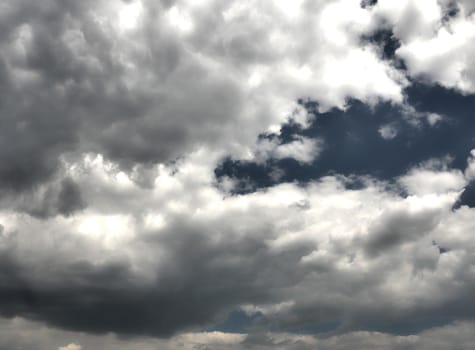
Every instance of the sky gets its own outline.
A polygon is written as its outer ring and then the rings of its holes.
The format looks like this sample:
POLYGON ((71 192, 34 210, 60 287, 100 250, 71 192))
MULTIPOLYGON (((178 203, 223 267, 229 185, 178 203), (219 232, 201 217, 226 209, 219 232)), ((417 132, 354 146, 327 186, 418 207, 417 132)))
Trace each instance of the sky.
POLYGON ((0 0, 0 350, 304 350, 309 349, 420 350, 475 349, 475 168, 475 2, 471 0, 45 0, 0 0))

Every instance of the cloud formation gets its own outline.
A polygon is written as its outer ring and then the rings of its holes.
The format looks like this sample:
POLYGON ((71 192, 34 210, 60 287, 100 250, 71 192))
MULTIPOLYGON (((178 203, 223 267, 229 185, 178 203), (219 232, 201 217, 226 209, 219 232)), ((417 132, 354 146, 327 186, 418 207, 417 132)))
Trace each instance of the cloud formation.
POLYGON ((453 1, 449 0, 437 1, 430 0, 418 1, 400 1, 396 3, 382 0, 378 1, 372 10, 376 18, 380 18, 389 27, 401 45, 395 52, 396 56, 403 60, 411 77, 420 78, 451 88, 455 88, 464 93, 475 93, 475 75, 473 70, 475 57, 473 45, 475 39, 474 4, 469 1, 453 1))
POLYGON ((51 1, 39 4, 24 0, 3 3, 2 55, 2 145, 0 177, 2 187, 18 189, 44 181, 58 168, 58 156, 76 156, 83 152, 100 152, 127 170, 135 165, 171 161, 200 144, 242 154, 242 148, 254 142, 258 134, 285 121, 296 107, 295 101, 301 97, 316 99, 324 106, 344 106, 348 97, 374 102, 378 99, 401 101, 405 78, 388 64, 379 60, 376 52, 369 47, 360 47, 358 35, 367 31, 371 21, 371 14, 352 1, 338 1, 326 5, 301 2, 291 6, 278 2, 221 3, 209 1, 200 4, 184 1, 173 3, 104 1, 80 3, 51 1), (338 22, 329 21, 333 13, 348 13, 352 16, 341 16, 338 22))
POLYGON ((205 349, 228 350, 239 350, 243 349, 262 350, 272 349, 287 350, 301 350, 319 348, 326 350, 342 350, 351 347, 355 349, 376 350, 382 349, 393 350, 427 350, 431 349, 444 350, 456 344, 458 349, 465 350, 472 349, 474 342, 473 335, 475 325, 470 322, 460 322, 422 332, 418 335, 402 336, 392 336, 387 334, 374 332, 351 332, 344 335, 325 337, 270 332, 266 333, 258 333, 251 335, 216 332, 186 333, 167 339, 136 338, 132 339, 120 339, 112 335, 89 335, 42 327, 38 324, 20 319, 10 320, 0 320, 2 325, 0 343, 0 349, 9 349, 19 346, 41 350, 49 350, 56 347, 58 342, 74 339, 80 339, 84 349, 123 350, 133 349, 142 350, 153 350, 158 348, 168 350, 180 348, 187 350, 205 349))
POLYGON ((74 216, 39 219, 5 212, 2 217, 2 295, 10 301, 0 309, 4 316, 30 316, 61 327, 86 331, 167 336, 183 330, 204 328, 225 319, 229 312, 240 309, 259 316, 251 327, 271 324, 281 330, 306 329, 311 332, 367 329, 402 334, 472 316, 474 311, 466 305, 473 287, 466 268, 472 264, 470 234, 473 223, 473 208, 463 207, 453 213, 452 208, 467 181, 462 172, 447 170, 432 170, 432 163, 421 164, 399 180, 409 195, 401 196, 397 188, 388 191, 388 184, 367 177, 362 189, 345 189, 345 177, 325 177, 302 188, 294 184, 284 184, 246 195, 225 197, 213 184, 213 163, 205 151, 171 168, 161 166, 153 189, 144 189, 133 182, 125 173, 112 170, 101 158, 85 159, 80 171, 72 169, 70 175, 83 190, 83 196, 92 205, 74 216), (417 184, 424 177, 424 187, 417 184))
POLYGON ((458 339, 462 350, 473 346, 474 243, 475 209, 469 203, 475 176, 475 145, 471 133, 474 84, 473 60, 474 8, 470 1, 292 1, 109 1, 7 0, 0 4, 0 324, 0 349, 24 348, 57 350, 182 348, 187 349, 344 349, 351 344, 362 349, 438 349, 458 339), (232 173, 235 163, 249 171, 232 173), (265 175, 273 181, 262 186, 265 175))

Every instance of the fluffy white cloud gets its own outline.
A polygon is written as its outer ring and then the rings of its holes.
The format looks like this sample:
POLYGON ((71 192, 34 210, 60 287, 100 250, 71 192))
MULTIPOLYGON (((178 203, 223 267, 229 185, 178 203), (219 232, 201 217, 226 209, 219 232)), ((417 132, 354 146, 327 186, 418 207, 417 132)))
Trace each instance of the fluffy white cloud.
POLYGON ((284 144, 280 144, 278 139, 262 139, 258 141, 255 148, 248 157, 244 159, 256 161, 254 162, 261 163, 269 159, 279 159, 292 158, 301 163, 310 163, 316 159, 324 146, 323 141, 318 139, 303 137, 301 136, 290 142, 284 144))
POLYGON ((461 191, 465 186, 467 182, 462 171, 456 170, 441 169, 437 170, 432 168, 430 162, 418 168, 412 170, 407 174, 399 179, 400 184, 401 183, 408 193, 417 195, 432 194, 439 194, 446 193, 449 191, 461 191))
POLYGON ((461 16, 450 22, 450 27, 442 27, 432 36, 428 38, 419 38, 404 45, 396 52, 407 63, 410 74, 417 76, 422 76, 450 88, 455 88, 467 93, 471 93, 475 92, 475 72, 473 68, 475 65, 475 51, 473 48, 475 40, 475 21, 473 16, 467 17, 461 16))
POLYGON ((475 18, 473 14, 474 6, 471 1, 459 1, 455 2, 447 0, 440 1, 436 0, 411 1, 407 0, 395 2, 388 0, 380 0, 375 6, 373 10, 375 20, 382 19, 393 29, 395 36, 401 41, 401 46, 396 52, 397 56, 403 59, 408 68, 408 73, 413 76, 437 83, 449 88, 454 88, 465 93, 475 93, 475 52, 474 48, 475 36, 475 18), (459 11, 452 17, 448 17, 449 12, 455 10, 459 11))

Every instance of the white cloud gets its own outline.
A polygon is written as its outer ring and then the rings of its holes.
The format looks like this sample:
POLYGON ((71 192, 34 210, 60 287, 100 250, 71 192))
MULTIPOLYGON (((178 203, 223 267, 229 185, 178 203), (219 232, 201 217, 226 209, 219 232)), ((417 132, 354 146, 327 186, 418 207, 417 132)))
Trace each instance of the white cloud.
POLYGON ((130 30, 135 28, 138 24, 141 16, 144 9, 143 9, 141 1, 134 0, 127 3, 121 4, 118 15, 119 25, 120 29, 125 30, 130 30))
POLYGON ((475 92, 475 72, 472 70, 475 62, 475 52, 472 44, 475 40, 475 21, 471 18, 460 17, 450 23, 450 28, 443 27, 438 30, 437 34, 428 38, 417 39, 402 46, 397 52, 400 57, 404 59, 408 66, 410 74, 417 76, 426 76, 431 80, 450 88, 455 88, 467 93, 471 93, 475 92))
POLYGON ((458 170, 453 170, 437 171, 421 168, 423 169, 415 169, 411 171, 406 175, 399 179, 400 182, 410 194, 422 195, 431 193, 435 194, 446 193, 452 191, 459 192, 465 187, 467 183, 462 172, 458 170))
POLYGON ((317 159, 324 146, 324 142, 322 140, 304 137, 301 136, 290 142, 281 145, 277 139, 262 139, 258 141, 255 148, 251 153, 249 159, 261 163, 269 159, 279 159, 292 158, 301 163, 310 163, 316 159, 317 159))
POLYGON ((398 132, 397 128, 393 125, 389 124, 385 125, 384 125, 379 128, 378 131, 381 137, 386 140, 390 140, 395 138, 397 136, 398 132))
POLYGON ((466 177, 468 181, 474 180, 475 178, 475 150, 470 151, 470 155, 467 160, 468 166, 465 171, 465 177, 466 177))
POLYGON ((74 343, 72 343, 66 346, 59 347, 58 350, 81 350, 82 348, 81 346, 74 343))
POLYGON ((437 123, 443 119, 444 118, 440 115, 436 113, 430 113, 427 115, 427 119, 430 125, 433 126, 437 124, 437 123))
POLYGON ((383 18, 393 28, 395 36, 401 41, 401 46, 396 52, 397 56, 405 61, 410 75, 437 83, 449 88, 454 88, 465 93, 475 93, 475 52, 473 43, 475 39, 475 18, 473 14, 473 4, 469 1, 458 1, 454 4, 461 9, 456 16, 445 21, 445 17, 451 2, 434 0, 414 1, 409 0, 394 2, 390 0, 383 0, 378 2, 373 11, 374 19, 383 18))

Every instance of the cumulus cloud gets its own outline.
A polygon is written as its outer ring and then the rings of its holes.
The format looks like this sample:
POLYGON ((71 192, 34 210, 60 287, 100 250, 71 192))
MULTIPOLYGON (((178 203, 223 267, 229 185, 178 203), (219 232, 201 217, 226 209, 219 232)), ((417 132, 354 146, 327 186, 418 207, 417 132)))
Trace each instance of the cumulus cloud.
MULTIPOLYGON (((474 290, 473 251, 474 209, 466 205, 453 207, 474 176, 474 152, 458 169, 445 158, 428 158, 422 163, 407 161, 396 178, 375 178, 352 166, 358 137, 351 128, 342 130, 321 115, 351 118, 352 104, 376 109, 381 101, 401 111, 404 120, 421 129, 422 116, 435 131, 444 117, 436 111, 418 112, 408 102, 405 89, 416 76, 468 94, 473 91, 470 39, 473 17, 470 3, 463 0, 449 17, 444 0, 364 2, 349 0, 315 1, 95 1, 19 0, 0 3, 0 317, 0 346, 64 350, 150 348, 177 349, 267 349, 345 348, 352 342, 363 348, 431 348, 433 339, 462 337, 466 348, 472 344, 475 309, 470 301, 474 290), (284 170, 275 168, 273 185, 243 194, 233 194, 237 179, 217 180, 216 168, 225 157, 269 165, 293 158, 298 165, 311 167, 308 182, 281 182, 284 170), (405 63, 401 66, 364 38, 388 27, 399 47, 394 54, 405 63), (220 325, 232 323, 233 312, 244 317, 244 332, 225 333, 220 325), (320 158, 331 147, 345 150, 346 158, 332 162, 320 158), (321 126, 330 125, 324 138, 311 133, 321 126), (349 164, 344 175, 339 173, 338 162, 349 164)), ((375 120, 369 133, 384 144, 397 145, 405 130, 393 119, 375 120)))
POLYGON ((396 56, 402 59, 407 68, 409 75, 427 81, 437 83, 449 88, 453 88, 468 94, 475 92, 475 74, 473 69, 475 57, 474 45, 475 25, 473 13, 474 7, 473 3, 469 1, 432 0, 416 1, 400 1, 396 3, 389 0, 380 0, 372 9, 376 21, 383 21, 389 27, 400 44, 396 51, 396 56))
POLYGON ((358 35, 370 27, 370 14, 353 1, 337 1, 326 4, 299 2, 289 8, 281 2, 205 2, 198 4, 182 0, 173 4, 137 0, 130 3, 101 1, 76 3, 51 1, 39 4, 23 0, 2 3, 1 71, 2 77, 2 137, 0 179, 3 187, 20 189, 45 180, 57 169, 60 154, 77 155, 83 152, 98 151, 128 170, 135 165, 170 161, 201 145, 220 148, 231 153, 241 153, 240 147, 253 143, 258 134, 285 121, 295 107, 295 100, 303 97, 318 100, 323 108, 345 105, 347 97, 375 102, 379 99, 401 101, 405 78, 387 63, 381 61, 371 47, 360 47, 358 35), (338 22, 328 20, 338 12, 338 22))
MULTIPOLYGON (((449 160, 434 160, 425 162, 418 167, 413 169, 398 180, 400 182, 408 193, 418 195, 429 194, 433 193, 437 194, 441 193, 445 193, 449 191, 460 191, 466 186, 467 181, 462 171, 448 168, 446 162, 449 160)), ((466 172, 470 171, 471 162, 469 162, 466 172)))
POLYGON ((94 332, 115 332, 126 334, 168 336, 180 331, 202 329, 223 321, 232 310, 254 310, 259 314, 253 327, 271 324, 279 329, 339 330, 371 329, 400 334, 426 328, 428 320, 438 320, 442 323, 473 315, 473 309, 461 306, 468 300, 473 284, 464 269, 472 263, 470 236, 474 209, 463 207, 455 212, 451 210, 465 178, 461 172, 414 170, 401 180, 411 190, 412 186, 419 190, 404 198, 397 190, 387 191, 387 184, 367 178, 362 189, 346 189, 345 177, 329 176, 302 187, 292 184, 281 184, 265 190, 245 195, 226 197, 213 185, 213 161, 205 151, 181 160, 180 164, 158 167, 154 190, 139 186, 125 173, 109 167, 101 158, 85 158, 81 167, 70 169, 70 175, 82 190, 83 197, 92 205, 74 216, 58 216, 44 220, 19 216, 4 211, 1 217, 4 233, 2 237, 2 294, 10 300, 0 308, 1 314, 31 317, 64 328, 94 332), (417 178, 422 171, 428 185, 421 190, 417 178), (434 241, 449 251, 441 255, 434 241), (459 284, 457 288, 450 287, 455 281, 459 284))

